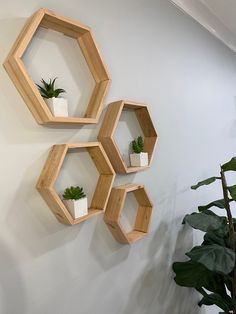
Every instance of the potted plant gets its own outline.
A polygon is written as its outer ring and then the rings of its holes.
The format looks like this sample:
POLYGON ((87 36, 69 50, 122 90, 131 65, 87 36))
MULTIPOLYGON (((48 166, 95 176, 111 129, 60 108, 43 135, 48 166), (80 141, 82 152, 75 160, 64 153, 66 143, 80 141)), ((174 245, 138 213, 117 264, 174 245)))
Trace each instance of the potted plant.
POLYGON ((130 154, 130 162, 132 167, 140 167, 147 166, 148 164, 148 153, 146 152, 144 152, 144 141, 142 136, 140 136, 135 140, 134 140, 131 142, 133 153, 130 154))
POLYGON ((190 260, 182 262, 174 262, 173 269, 176 275, 175 278, 176 283, 181 286, 194 288, 202 295, 202 299, 198 302, 199 306, 206 305, 216 305, 223 310, 219 313, 231 314, 230 313, 236 314, 236 266, 235 262, 236 246, 236 219, 232 217, 231 208, 231 202, 236 202, 236 185, 228 186, 226 179, 225 172, 230 171, 236 171, 236 156, 228 162, 220 166, 220 175, 215 177, 211 177, 191 187, 194 190, 204 185, 209 185, 216 181, 220 181, 222 189, 223 198, 212 202, 206 205, 198 207, 198 211, 184 216, 183 224, 187 224, 193 228, 205 232, 202 244, 194 247, 186 254, 190 260), (212 207, 217 207, 226 211, 226 215, 218 215, 212 211, 212 207))
POLYGON ((59 117, 68 117, 68 106, 67 99, 58 96, 62 93, 65 93, 65 90, 60 88, 56 89, 55 88, 55 82, 57 78, 52 79, 54 80, 50 79, 48 83, 43 79, 42 78, 41 82, 43 86, 36 84, 39 90, 41 95, 45 100, 51 111, 54 116, 59 117))
POLYGON ((87 198, 81 187, 77 186, 72 186, 70 187, 65 189, 64 193, 63 194, 63 201, 67 208, 75 219, 84 216, 88 214, 88 209, 87 198))

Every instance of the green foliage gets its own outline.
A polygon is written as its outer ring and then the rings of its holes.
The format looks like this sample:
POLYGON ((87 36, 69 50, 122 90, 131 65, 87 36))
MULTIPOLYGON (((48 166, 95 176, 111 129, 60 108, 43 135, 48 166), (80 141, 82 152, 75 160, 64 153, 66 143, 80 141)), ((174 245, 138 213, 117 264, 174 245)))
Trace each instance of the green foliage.
POLYGON ((236 185, 228 187, 228 190, 233 200, 236 201, 236 185))
POLYGON ((198 289, 204 288, 212 292, 218 293, 221 295, 226 295, 226 290, 223 277, 219 274, 215 274, 200 263, 191 260, 186 262, 175 262, 173 265, 173 269, 176 274, 175 281, 178 285, 186 287, 190 287, 198 289))
POLYGON ((63 194, 63 198, 66 200, 76 200, 86 197, 85 193, 83 192, 83 188, 78 187, 80 186, 74 186, 76 187, 71 186, 70 188, 66 188, 63 194))
POLYGON ((236 157, 233 157, 230 161, 222 165, 222 170, 225 171, 236 171, 236 157))
POLYGON ((214 243, 210 245, 196 246, 189 252, 185 254, 193 261, 198 262, 205 266, 210 271, 222 273, 226 275, 230 273, 233 270, 235 262, 235 252, 230 249, 223 246, 223 247, 218 244, 214 243))
POLYGON ((41 79, 41 84, 42 82, 43 86, 36 84, 39 90, 42 97, 47 99, 55 97, 56 99, 61 93, 65 93, 65 90, 60 88, 56 89, 55 88, 55 82, 57 78, 55 78, 52 80, 50 79, 48 84, 44 79, 41 79))
POLYGON ((200 212, 210 208, 214 206, 222 209, 225 208, 225 204, 224 199, 219 199, 221 200, 217 200, 212 202, 208 204, 203 206, 199 206, 198 209, 200 212))
POLYGON ((197 213, 187 214, 184 218, 183 223, 188 223, 192 228, 200 230, 204 232, 208 232, 207 231, 219 229, 221 227, 225 224, 227 224, 227 221, 225 217, 220 217, 216 215, 212 212, 213 214, 212 216, 211 211, 207 210, 205 210, 205 211, 201 213, 197 213))
POLYGON ((137 139, 132 141, 132 148, 134 153, 138 154, 144 151, 144 141, 142 136, 139 136, 137 139))
POLYGON ((211 177, 209 178, 199 182, 195 185, 191 186, 192 187, 190 188, 195 190, 204 185, 208 185, 214 182, 218 179, 220 179, 220 177, 211 177))
POLYGON ((199 182, 190 188, 196 189, 204 185, 208 185, 219 179, 222 183, 223 191, 227 191, 232 198, 224 194, 224 198, 213 201, 206 205, 198 207, 198 212, 186 215, 183 220, 183 224, 187 224, 193 228, 200 230, 205 233, 203 241, 200 245, 194 247, 186 254, 190 260, 183 262, 175 262, 173 265, 173 270, 175 273, 175 281, 179 286, 195 288, 202 296, 198 306, 207 305, 216 305, 224 311, 219 313, 236 313, 236 303, 234 286, 236 285, 236 279, 234 274, 236 255, 235 249, 236 243, 236 219, 230 217, 227 212, 224 216, 220 216, 214 213, 211 209, 215 207, 223 209, 226 207, 230 212, 230 202, 236 201, 236 185, 228 187, 224 179, 224 171, 236 171, 236 156, 228 162, 221 166, 221 173, 220 177, 212 177, 199 182), (235 230, 230 229, 230 226, 235 230))

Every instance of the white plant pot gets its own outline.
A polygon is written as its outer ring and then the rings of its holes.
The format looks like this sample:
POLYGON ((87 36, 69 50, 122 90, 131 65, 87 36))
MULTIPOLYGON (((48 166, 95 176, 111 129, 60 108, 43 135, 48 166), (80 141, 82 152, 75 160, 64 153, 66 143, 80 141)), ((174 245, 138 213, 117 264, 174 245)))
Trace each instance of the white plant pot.
POLYGON ((139 167, 148 166, 148 153, 142 152, 138 154, 135 153, 131 154, 130 155, 130 162, 132 167, 139 167))
POLYGON ((88 214, 88 210, 87 197, 85 197, 78 200, 63 200, 64 203, 67 208, 73 217, 74 219, 79 218, 88 214))
POLYGON ((46 99, 46 103, 48 104, 49 108, 54 116, 57 117, 68 117, 68 104, 67 99, 63 98, 57 98, 53 97, 53 98, 46 99))

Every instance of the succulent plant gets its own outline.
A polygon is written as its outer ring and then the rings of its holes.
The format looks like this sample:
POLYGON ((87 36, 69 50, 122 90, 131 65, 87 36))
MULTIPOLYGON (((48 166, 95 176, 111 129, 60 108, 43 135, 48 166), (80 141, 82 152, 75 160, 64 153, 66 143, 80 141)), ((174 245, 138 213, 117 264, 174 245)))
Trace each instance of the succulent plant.
POLYGON ((132 148, 134 153, 139 154, 144 151, 144 141, 142 136, 139 136, 137 139, 132 141, 132 148))
POLYGON ((54 85, 57 78, 52 79, 54 80, 50 79, 48 84, 44 79, 41 79, 41 84, 42 82, 43 86, 36 84, 39 90, 42 97, 47 99, 55 97, 56 99, 61 93, 65 93, 66 92, 65 90, 60 88, 56 89, 55 89, 54 85))
POLYGON ((64 193, 63 194, 63 198, 66 200, 78 200, 87 196, 85 194, 83 191, 83 188, 78 186, 72 186, 70 187, 65 189, 64 193))

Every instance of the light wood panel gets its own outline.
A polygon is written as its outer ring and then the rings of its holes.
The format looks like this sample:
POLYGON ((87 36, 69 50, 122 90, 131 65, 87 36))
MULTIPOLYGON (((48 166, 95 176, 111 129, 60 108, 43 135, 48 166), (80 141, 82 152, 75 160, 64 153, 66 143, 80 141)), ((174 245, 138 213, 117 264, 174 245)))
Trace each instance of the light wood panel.
POLYGON ((37 11, 27 22, 4 63, 4 66, 9 75, 35 119, 40 124, 64 124, 62 125, 90 124, 97 123, 99 119, 103 106, 104 99, 107 93, 111 81, 107 70, 95 41, 94 37, 91 32, 90 28, 76 21, 44 8, 37 11), (41 96, 35 83, 32 79, 23 63, 22 58, 36 32, 41 27, 51 29, 73 38, 77 41, 80 48, 84 56, 95 82, 95 86, 87 105, 87 109, 83 117, 54 117, 48 107, 44 100, 41 96))
POLYGON ((117 173, 130 173, 144 170, 150 167, 153 157, 158 137, 157 133, 150 115, 147 105, 130 101, 121 100, 112 103, 109 105, 102 125, 98 135, 98 139, 102 144, 114 168, 117 173), (132 110, 135 112, 136 116, 144 135, 144 151, 148 153, 149 162, 148 166, 142 167, 132 167, 127 165, 124 160, 117 144, 114 136, 116 129, 118 123, 123 110, 132 110))
POLYGON ((135 184, 128 184, 122 186, 114 187, 112 190, 108 201, 107 208, 104 215, 104 220, 109 229, 113 236, 118 242, 126 244, 131 244, 143 238, 148 233, 152 214, 152 210, 153 206, 143 185, 135 184), (127 193, 134 193, 134 194, 139 206, 138 206, 136 218, 134 223, 134 227, 132 231, 128 232, 125 231, 120 222, 120 219, 124 205, 127 193))
POLYGON ((86 142, 88 143, 54 145, 50 153, 37 183, 37 189, 56 217, 61 223, 72 225, 77 224, 94 216, 101 213, 105 210, 109 196, 115 176, 115 173, 111 164, 101 144, 97 142, 86 142), (86 148, 100 175, 92 199, 89 210, 87 215, 77 219, 73 218, 67 209, 56 191, 55 192, 54 186, 57 179, 67 153, 71 150, 78 150, 81 148, 86 148))

